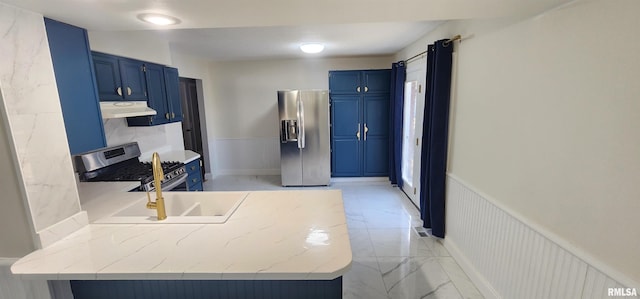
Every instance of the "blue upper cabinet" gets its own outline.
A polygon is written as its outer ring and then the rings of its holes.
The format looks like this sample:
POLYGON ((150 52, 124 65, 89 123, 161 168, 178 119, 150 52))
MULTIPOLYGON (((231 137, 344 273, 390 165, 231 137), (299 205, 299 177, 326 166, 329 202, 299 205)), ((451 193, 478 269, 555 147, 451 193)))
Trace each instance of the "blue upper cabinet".
POLYGON ((364 92, 369 94, 374 93, 390 93, 390 85, 391 79, 389 70, 370 70, 368 71, 362 71, 362 83, 364 87, 364 92))
POLYGON ((363 90, 362 85, 361 75, 362 71, 331 71, 329 74, 329 79, 330 93, 335 94, 356 94, 363 90))
POLYGON ((128 126, 151 126, 182 121, 182 115, 181 102, 179 90, 179 78, 177 69, 151 63, 145 63, 145 77, 149 108, 156 110, 157 114, 152 116, 131 117, 127 118, 128 126))
POLYGON ((150 116, 130 117, 126 119, 129 126, 151 126, 183 121, 180 93, 178 69, 158 64, 97 52, 92 52, 94 64, 96 65, 95 74, 101 101, 117 101, 121 100, 132 101, 147 101, 148 106, 156 111, 156 115, 150 116))
POLYGON ((50 19, 44 18, 47 34, 65 126, 66 132, 71 154, 76 154, 106 146, 106 142, 94 76, 94 67, 92 62, 86 30, 50 19))
POLYGON ((97 82, 99 98, 102 101, 117 101, 121 100, 134 101, 147 101, 147 90, 144 69, 144 62, 140 61, 97 52, 92 52, 93 61, 95 66, 95 75, 97 82))
POLYGON ((99 99, 103 101, 113 101, 122 100, 120 70, 117 57, 100 53, 94 52, 92 54, 95 70, 95 75, 97 83, 99 99), (120 90, 120 94, 118 93, 118 89, 120 90))
POLYGON ((380 70, 346 71, 331 71, 329 75, 329 80, 330 92, 333 94, 360 94, 383 93, 389 93, 390 87, 390 71, 385 69, 380 70))
POLYGON ((169 109, 170 117, 170 122, 175 122, 182 121, 183 117, 181 100, 180 93, 179 76, 178 69, 169 67, 164 67, 165 82, 167 97, 167 101, 169 109))
POLYGON ((148 98, 148 106, 155 110, 157 113, 156 115, 136 117, 131 117, 127 119, 129 126, 149 126, 163 124, 167 123, 169 120, 169 116, 164 83, 165 78, 164 77, 163 66, 155 64, 147 63, 145 66, 145 73, 144 71, 148 98))
POLYGON ((141 61, 123 58, 122 57, 119 61, 122 83, 122 94, 124 99, 128 101, 142 101, 147 100, 147 89, 145 75, 145 63, 141 61))

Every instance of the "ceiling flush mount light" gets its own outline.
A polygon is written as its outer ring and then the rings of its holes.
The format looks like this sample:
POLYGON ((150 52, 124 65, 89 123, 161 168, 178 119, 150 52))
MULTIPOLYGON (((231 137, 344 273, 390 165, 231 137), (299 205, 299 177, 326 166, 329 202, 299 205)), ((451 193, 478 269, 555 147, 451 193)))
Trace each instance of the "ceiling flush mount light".
POLYGON ((148 13, 144 14, 140 14, 138 15, 138 19, 142 20, 142 21, 156 25, 163 26, 179 24, 180 20, 174 17, 169 16, 160 14, 151 13, 148 13))
POLYGON ((304 44, 300 46, 300 49, 305 53, 313 54, 318 53, 319 53, 324 50, 324 45, 317 43, 307 43, 309 44, 304 44))

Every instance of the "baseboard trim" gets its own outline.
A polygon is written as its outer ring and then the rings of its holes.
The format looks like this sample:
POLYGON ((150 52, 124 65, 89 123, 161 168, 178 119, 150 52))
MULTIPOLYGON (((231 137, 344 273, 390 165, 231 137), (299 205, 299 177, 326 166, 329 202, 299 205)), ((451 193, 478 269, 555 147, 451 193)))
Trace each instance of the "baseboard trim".
POLYGON ((0 258, 0 267, 5 266, 10 266, 14 263, 20 259, 18 258, 0 258))
POLYGON ((456 244, 449 239, 445 238, 442 243, 443 245, 475 285, 485 298, 489 299, 494 298, 501 298, 497 291, 493 287, 486 279, 482 274, 477 271, 477 270, 465 255, 461 251, 456 244))
POLYGON ((355 182, 388 182, 388 177, 332 177, 331 180, 332 183, 355 182))
POLYGON ((221 175, 280 175, 281 173, 280 169, 224 169, 220 170, 217 170, 215 176, 221 175))

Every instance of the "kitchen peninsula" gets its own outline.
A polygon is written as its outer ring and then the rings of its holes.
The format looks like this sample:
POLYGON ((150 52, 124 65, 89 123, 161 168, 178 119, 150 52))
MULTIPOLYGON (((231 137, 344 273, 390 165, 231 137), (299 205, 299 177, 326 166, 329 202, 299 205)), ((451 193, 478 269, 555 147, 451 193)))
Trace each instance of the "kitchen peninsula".
MULTIPOLYGON (((219 192, 204 192, 212 197, 233 195, 244 196, 244 201, 224 224, 102 224, 94 223, 48 247, 31 253, 14 264, 11 271, 25 279, 71 280, 75 298, 153 298, 161 290, 177 298, 235 298, 273 297, 282 298, 342 298, 342 275, 350 268, 352 257, 341 191, 337 190, 288 190, 283 191, 219 192)), ((140 199, 145 194, 126 192, 111 192, 83 205, 92 221, 117 211, 106 212, 107 207, 120 209, 140 199)))

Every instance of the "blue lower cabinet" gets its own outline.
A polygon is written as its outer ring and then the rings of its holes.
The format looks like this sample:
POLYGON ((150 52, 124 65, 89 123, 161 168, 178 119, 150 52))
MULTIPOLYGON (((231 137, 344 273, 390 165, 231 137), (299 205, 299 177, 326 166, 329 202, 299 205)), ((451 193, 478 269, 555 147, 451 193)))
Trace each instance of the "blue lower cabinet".
POLYGON ((301 298, 310 299, 325 299, 342 298, 342 276, 332 280, 140 280, 74 281, 70 282, 74 299, 157 299, 161 298, 200 299, 214 298, 219 299, 247 299, 260 298, 297 299, 301 298))
POLYGON ((199 192, 203 191, 203 187, 202 183, 200 183, 190 186, 188 191, 193 192, 199 192))
POLYGON ((188 191, 203 191, 203 187, 202 183, 203 179, 202 177, 200 159, 195 160, 190 162, 185 165, 188 174, 187 181, 188 191))

